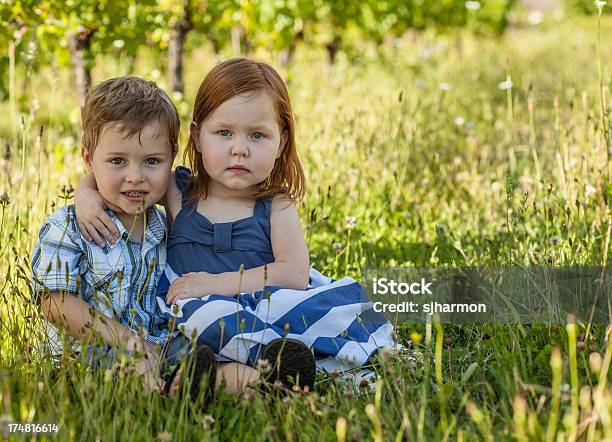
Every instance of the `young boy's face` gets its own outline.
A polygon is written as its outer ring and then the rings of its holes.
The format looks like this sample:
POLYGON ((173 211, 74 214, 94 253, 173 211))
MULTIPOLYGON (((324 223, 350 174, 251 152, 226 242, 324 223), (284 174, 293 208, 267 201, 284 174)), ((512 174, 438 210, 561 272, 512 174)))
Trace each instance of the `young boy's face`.
POLYGON ((101 133, 92 156, 83 148, 82 154, 89 171, 94 174, 100 194, 107 201, 121 208, 126 214, 131 215, 142 213, 143 203, 146 209, 159 201, 165 193, 169 182, 171 169, 173 161, 173 153, 167 137, 166 130, 157 122, 153 122, 146 125, 141 132, 127 138, 115 125, 106 126, 101 133))

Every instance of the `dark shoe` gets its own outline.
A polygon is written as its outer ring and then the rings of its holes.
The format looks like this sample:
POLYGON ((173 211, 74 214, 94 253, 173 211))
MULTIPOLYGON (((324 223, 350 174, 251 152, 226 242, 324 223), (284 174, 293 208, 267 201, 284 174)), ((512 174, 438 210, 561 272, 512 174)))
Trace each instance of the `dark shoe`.
POLYGON ((261 356, 262 361, 267 359, 270 369, 264 379, 273 385, 278 380, 286 387, 290 388, 295 385, 303 388, 308 386, 311 391, 314 386, 316 367, 313 355, 307 346, 297 340, 287 339, 276 339, 264 347, 261 356))
MULTIPOLYGON (((187 393, 192 401, 198 398, 203 377, 207 376, 207 387, 204 399, 204 406, 212 400, 216 378, 216 362, 213 350, 209 346, 202 345, 197 347, 187 358, 186 365, 179 363, 165 380, 165 384, 163 390, 165 395, 169 394, 171 386, 181 366, 183 366, 189 377, 189 389, 186 393, 179 388, 179 397, 183 397, 187 393)), ((181 388, 183 384, 181 380, 181 388)))

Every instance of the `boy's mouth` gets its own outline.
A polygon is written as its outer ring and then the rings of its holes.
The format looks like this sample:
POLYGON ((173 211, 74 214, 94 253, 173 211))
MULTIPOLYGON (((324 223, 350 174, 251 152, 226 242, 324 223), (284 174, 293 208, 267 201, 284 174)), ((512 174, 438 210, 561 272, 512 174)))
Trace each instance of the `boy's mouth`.
POLYGON ((122 192, 120 193, 129 199, 139 201, 143 198, 145 198, 148 192, 141 192, 129 191, 127 192, 122 192))

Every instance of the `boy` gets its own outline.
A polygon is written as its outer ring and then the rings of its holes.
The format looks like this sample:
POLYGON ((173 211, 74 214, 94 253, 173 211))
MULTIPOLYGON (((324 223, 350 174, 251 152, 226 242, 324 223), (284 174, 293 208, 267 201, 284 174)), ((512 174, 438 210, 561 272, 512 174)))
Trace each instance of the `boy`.
MULTIPOLYGON (((151 389, 159 389, 162 383, 156 366, 160 359, 160 347, 168 338, 167 324, 161 315, 156 315, 155 293, 157 280, 166 265, 166 216, 154 206, 163 196, 170 180, 172 163, 176 153, 180 122, 177 111, 168 96, 152 82, 133 77, 120 77, 104 81, 88 93, 82 109, 83 141, 82 156, 103 197, 116 212, 107 211, 122 236, 115 243, 105 242, 103 247, 87 241, 77 225, 74 206, 67 206, 52 214, 42 226, 32 256, 33 288, 45 318, 63 328, 74 338, 82 340, 95 336, 100 336, 108 348, 88 346, 86 357, 93 366, 110 365, 118 349, 145 354, 137 363, 137 371, 145 376, 145 385, 151 389)), ((198 350, 195 363, 201 365, 196 371, 212 367, 214 356, 198 350)))

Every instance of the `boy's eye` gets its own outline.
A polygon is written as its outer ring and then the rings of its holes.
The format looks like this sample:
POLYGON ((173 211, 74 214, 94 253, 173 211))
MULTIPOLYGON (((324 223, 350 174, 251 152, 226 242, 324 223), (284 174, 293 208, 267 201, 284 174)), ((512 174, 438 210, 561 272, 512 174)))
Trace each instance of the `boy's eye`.
POLYGON ((221 136, 226 137, 231 135, 231 132, 229 130, 223 129, 216 132, 221 136))
POLYGON ((256 139, 256 140, 264 138, 264 134, 260 132, 255 132, 252 134, 252 138, 256 139))
POLYGON ((160 160, 156 158, 150 158, 145 161, 147 165, 156 165, 160 163, 160 160))
POLYGON ((113 164, 116 165, 121 165, 123 163, 123 159, 119 158, 113 158, 109 161, 113 164))

